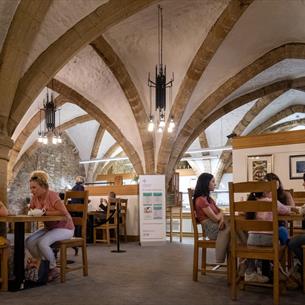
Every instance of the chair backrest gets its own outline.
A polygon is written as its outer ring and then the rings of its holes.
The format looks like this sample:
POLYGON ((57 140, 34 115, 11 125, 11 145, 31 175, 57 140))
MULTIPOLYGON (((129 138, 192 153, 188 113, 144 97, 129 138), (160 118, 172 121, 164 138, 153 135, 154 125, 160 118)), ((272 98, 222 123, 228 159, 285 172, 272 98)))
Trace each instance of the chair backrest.
POLYGON ((231 243, 232 251, 235 251, 237 246, 237 240, 236 236, 238 231, 273 232, 274 256, 276 250, 278 254, 278 223, 277 200, 277 196, 276 181, 272 181, 270 182, 253 182, 229 183, 230 209, 231 243), (246 219, 245 215, 240 215, 249 212, 257 213, 260 212, 270 212, 273 216, 273 221, 254 219, 246 219), (248 194, 254 192, 271 192, 272 196, 271 201, 267 199, 263 201, 251 200, 244 199, 248 194))
POLYGON ((126 221, 127 213, 128 199, 126 199, 120 198, 120 206, 121 210, 120 211, 122 218, 122 222, 125 222, 126 221))
POLYGON ((107 223, 110 224, 110 223, 116 225, 117 223, 117 205, 120 204, 120 198, 108 198, 107 205, 106 219, 109 221, 105 224, 107 225, 107 223), (110 221, 110 216, 113 220, 114 221, 110 221))
POLYGON ((295 191, 293 194, 293 198, 296 206, 301 206, 305 204, 305 192, 303 191, 295 191))
POLYGON ((72 217, 74 225, 78 225, 81 226, 81 234, 82 238, 86 239, 86 230, 87 220, 88 202, 88 198, 89 192, 87 191, 67 191, 65 192, 64 203, 68 211, 72 214, 72 217), (82 203, 74 203, 73 204, 72 199, 80 199, 84 202, 82 203))
POLYGON ((194 234, 194 239, 198 239, 199 235, 198 234, 198 229, 197 224, 198 226, 198 221, 196 217, 196 212, 194 207, 193 200, 194 190, 189 188, 188 190, 189 202, 191 211, 191 215, 192 223, 194 234))

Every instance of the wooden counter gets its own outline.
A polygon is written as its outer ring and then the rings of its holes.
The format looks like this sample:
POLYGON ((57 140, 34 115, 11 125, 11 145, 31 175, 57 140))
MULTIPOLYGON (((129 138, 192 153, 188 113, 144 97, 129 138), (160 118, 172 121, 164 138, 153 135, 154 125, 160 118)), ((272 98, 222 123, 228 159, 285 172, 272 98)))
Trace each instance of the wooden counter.
POLYGON ((139 188, 138 184, 134 185, 121 185, 117 186, 113 185, 109 186, 86 186, 85 189, 89 191, 89 196, 107 196, 110 191, 115 192, 116 196, 118 197, 122 195, 138 195, 139 193, 139 188))

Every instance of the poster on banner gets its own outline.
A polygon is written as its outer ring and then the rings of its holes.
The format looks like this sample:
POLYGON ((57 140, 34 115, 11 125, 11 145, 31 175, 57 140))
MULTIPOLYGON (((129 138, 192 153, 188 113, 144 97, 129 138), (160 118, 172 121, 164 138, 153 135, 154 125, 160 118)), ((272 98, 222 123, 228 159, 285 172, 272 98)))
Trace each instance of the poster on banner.
POLYGON ((166 222, 165 199, 165 175, 140 175, 139 180, 139 192, 140 206, 139 210, 140 216, 140 243, 159 242, 164 242, 166 239, 166 222))

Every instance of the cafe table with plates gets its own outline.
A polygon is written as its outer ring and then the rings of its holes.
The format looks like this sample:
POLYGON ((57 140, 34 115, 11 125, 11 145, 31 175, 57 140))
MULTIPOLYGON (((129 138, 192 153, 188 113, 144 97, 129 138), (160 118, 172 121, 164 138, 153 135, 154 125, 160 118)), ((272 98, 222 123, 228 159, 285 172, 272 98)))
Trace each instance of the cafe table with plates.
POLYGON ((14 272, 13 270, 14 275, 14 279, 9 282, 9 291, 17 291, 23 289, 24 277, 24 271, 25 273, 24 267, 25 247, 24 243, 25 239, 25 223, 32 222, 58 221, 65 220, 66 216, 61 215, 55 216, 40 216, 18 215, 10 215, 6 216, 0 216, 0 222, 9 223, 14 223, 14 272))

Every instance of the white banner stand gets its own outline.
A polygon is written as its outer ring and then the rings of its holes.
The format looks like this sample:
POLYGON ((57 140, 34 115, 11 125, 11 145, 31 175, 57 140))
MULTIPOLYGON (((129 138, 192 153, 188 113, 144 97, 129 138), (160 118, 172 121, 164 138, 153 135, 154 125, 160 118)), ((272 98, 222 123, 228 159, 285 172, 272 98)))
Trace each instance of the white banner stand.
POLYGON ((140 245, 150 245, 165 244, 166 240, 166 215, 165 192, 165 175, 139 175, 139 208, 140 230, 140 245))

